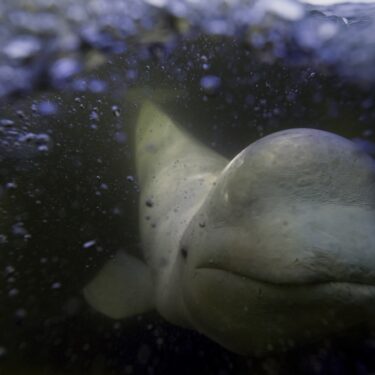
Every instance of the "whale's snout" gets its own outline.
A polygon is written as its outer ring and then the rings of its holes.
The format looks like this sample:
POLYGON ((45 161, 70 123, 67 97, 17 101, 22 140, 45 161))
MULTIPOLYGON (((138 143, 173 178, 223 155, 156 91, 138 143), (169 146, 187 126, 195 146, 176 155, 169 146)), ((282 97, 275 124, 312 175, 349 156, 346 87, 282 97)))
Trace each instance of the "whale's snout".
POLYGON ((185 249, 187 266, 185 270, 184 299, 194 324, 206 334, 230 349, 245 354, 273 349, 286 349, 295 344, 307 343, 354 327, 372 321, 375 311, 375 262, 374 258, 375 240, 368 235, 372 232, 370 216, 358 228, 357 237, 342 229, 346 217, 342 211, 334 225, 340 236, 330 234, 324 228, 324 219, 317 225, 302 223, 301 219, 294 222, 294 228, 287 229, 293 222, 283 226, 282 220, 272 217, 256 218, 270 224, 262 231, 254 221, 254 229, 232 231, 235 228, 208 228, 203 238, 196 234, 198 242, 185 249), (203 243, 208 245, 200 251, 196 251, 194 246, 203 243), (215 241, 217 248, 209 248, 215 241))
POLYGON ((241 218, 237 217, 237 226, 222 227, 208 224, 205 230, 196 229, 193 235, 198 243, 208 243, 206 248, 196 253, 192 252, 192 263, 196 269, 216 269, 230 272, 237 275, 267 283, 281 285, 302 285, 335 282, 342 282, 375 285, 375 216, 374 211, 360 207, 351 207, 332 205, 300 204, 298 208, 294 206, 265 202, 260 210, 264 212, 253 217, 251 213, 241 218), (215 244, 212 248, 209 244, 215 244))
POLYGON ((372 159, 358 150, 351 142, 324 132, 303 129, 277 133, 250 146, 234 159, 223 172, 214 188, 190 224, 183 238, 184 255, 186 266, 184 272, 184 301, 194 324, 206 334, 229 348, 239 352, 263 351, 276 346, 287 347, 295 342, 311 341, 368 321, 375 310, 375 167, 372 159))
POLYGON ((375 287, 369 285, 340 282, 329 282, 310 284, 295 284, 285 285, 262 282, 222 270, 206 268, 196 270, 192 279, 190 287, 185 290, 185 302, 194 325, 205 334, 229 349, 244 354, 256 353, 260 354, 272 350, 286 350, 298 345, 314 342, 331 335, 347 331, 373 320, 375 301, 375 287))

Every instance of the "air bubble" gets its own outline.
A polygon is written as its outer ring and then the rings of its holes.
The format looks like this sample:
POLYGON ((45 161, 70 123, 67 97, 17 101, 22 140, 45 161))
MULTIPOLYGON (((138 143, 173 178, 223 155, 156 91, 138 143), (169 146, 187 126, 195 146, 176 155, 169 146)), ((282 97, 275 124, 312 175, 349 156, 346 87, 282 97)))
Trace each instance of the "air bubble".
POLYGON ((18 222, 12 226, 12 234, 15 236, 20 237, 24 237, 29 234, 28 233, 28 232, 24 226, 25 225, 21 222, 18 222))
POLYGON ((0 126, 8 128, 12 127, 15 123, 13 120, 7 119, 0 119, 0 126))
POLYGON ((7 184, 6 182, 5 188, 8 190, 15 190, 17 188, 17 184, 14 182, 8 182, 7 184))
POLYGON ((27 318, 26 317, 27 315, 27 311, 25 310, 26 309, 20 308, 16 310, 15 313, 16 318, 21 319, 27 318))
POLYGON ((38 152, 43 153, 47 153, 49 150, 48 146, 46 145, 41 145, 37 147, 38 152))
POLYGON ((119 117, 121 113, 119 107, 117 105, 113 105, 112 108, 112 112, 115 117, 119 117))
POLYGON ((54 102, 50 101, 43 101, 37 105, 37 109, 40 114, 47 116, 56 114, 58 109, 57 110, 57 106, 54 102))
POLYGON ((94 110, 90 113, 90 116, 89 117, 91 121, 98 121, 99 119, 99 115, 97 111, 95 110, 94 110))
POLYGON ((9 291, 8 295, 11 297, 14 297, 18 295, 19 294, 19 290, 15 288, 13 288, 9 291))
POLYGON ((115 133, 114 137, 115 141, 119 144, 123 144, 126 143, 127 139, 127 134, 125 132, 119 131, 115 133))
POLYGON ((60 282, 55 282, 51 285, 51 289, 60 289, 62 285, 60 282))
POLYGON ((200 84, 205 93, 210 94, 212 94, 216 92, 219 88, 221 84, 221 78, 217 76, 213 75, 208 75, 203 77, 202 77, 200 81, 200 84))
POLYGON ((54 63, 51 68, 50 71, 52 78, 56 83, 64 82, 70 79, 80 71, 80 66, 78 62, 74 59, 70 58, 61 58, 54 63))
POLYGON ((35 56, 40 50, 41 46, 39 40, 32 36, 26 35, 28 36, 21 36, 13 40, 5 46, 3 50, 7 57, 13 59, 20 60, 24 60, 29 59, 35 56))
POLYGON ((0 346, 0 358, 4 357, 7 353, 7 351, 5 347, 4 346, 0 346))
POLYGON ((88 87, 91 92, 96 93, 101 93, 105 91, 107 87, 107 86, 106 82, 99 80, 94 79, 96 80, 90 80, 88 87))
POLYGON ((92 247, 96 245, 96 240, 90 240, 88 241, 83 244, 83 248, 86 249, 92 248, 92 247))
POLYGON ((6 266, 5 270, 5 274, 8 275, 9 275, 15 272, 15 268, 13 266, 9 265, 7 266, 6 266))

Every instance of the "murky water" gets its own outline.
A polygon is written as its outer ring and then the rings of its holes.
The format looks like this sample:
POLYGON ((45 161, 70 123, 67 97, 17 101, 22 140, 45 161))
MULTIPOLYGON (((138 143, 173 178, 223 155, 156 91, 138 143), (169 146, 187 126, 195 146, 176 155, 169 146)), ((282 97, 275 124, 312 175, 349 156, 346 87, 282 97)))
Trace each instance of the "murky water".
POLYGON ((306 127, 328 130, 354 140, 370 154, 375 155, 375 5, 348 4, 325 7, 308 6, 291 1, 220 1, 208 2, 153 0, 145 1, 100 1, 8 0, 0 5, 0 101, 0 374, 150 374, 206 372, 212 374, 290 374, 367 374, 375 370, 373 337, 367 332, 357 332, 348 338, 326 341, 310 347, 297 348, 290 353, 271 355, 265 359, 244 358, 229 352, 196 333, 169 325, 154 313, 124 321, 112 321, 91 310, 82 297, 82 289, 110 256, 121 250, 141 256, 137 207, 139 191, 134 165, 134 121, 140 101, 147 97, 156 102, 178 123, 207 145, 230 158, 250 143, 277 130, 306 127))

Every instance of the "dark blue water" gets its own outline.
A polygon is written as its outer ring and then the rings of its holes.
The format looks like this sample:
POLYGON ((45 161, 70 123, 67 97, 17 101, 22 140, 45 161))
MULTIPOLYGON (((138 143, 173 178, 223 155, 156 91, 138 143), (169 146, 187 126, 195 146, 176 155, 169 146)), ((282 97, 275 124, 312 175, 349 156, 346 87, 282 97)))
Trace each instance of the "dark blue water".
POLYGON ((307 7, 288 1, 282 7, 272 2, 249 6, 239 2, 227 7, 200 3, 159 1, 63 2, 38 0, 34 2, 7 1, 0 4, 0 42, 4 46, 0 55, 0 374, 153 374, 205 372, 211 374, 367 374, 375 371, 373 337, 365 327, 349 335, 261 358, 244 358, 229 352, 196 333, 171 326, 154 313, 118 323, 93 312, 83 299, 81 290, 111 255, 121 249, 141 257, 137 206, 139 190, 134 168, 134 122, 140 98, 150 97, 182 126, 207 145, 230 158, 250 143, 274 131, 296 127, 310 127, 332 131, 355 141, 370 154, 374 154, 375 83, 374 5, 346 5, 331 7, 307 7))

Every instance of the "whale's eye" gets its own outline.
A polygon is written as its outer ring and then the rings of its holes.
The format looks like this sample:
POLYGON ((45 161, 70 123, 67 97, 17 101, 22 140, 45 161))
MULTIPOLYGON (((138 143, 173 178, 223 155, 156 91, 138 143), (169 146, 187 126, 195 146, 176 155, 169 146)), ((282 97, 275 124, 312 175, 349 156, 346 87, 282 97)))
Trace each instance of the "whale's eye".
POLYGON ((183 258, 186 259, 188 255, 188 250, 184 247, 183 246, 180 250, 180 252, 183 258))

